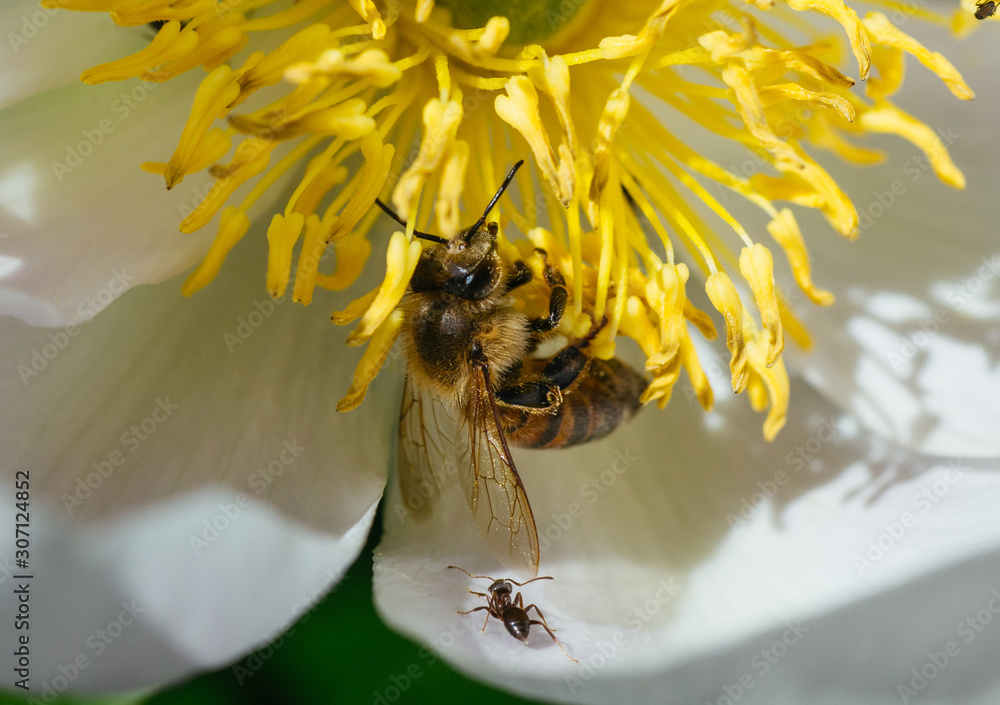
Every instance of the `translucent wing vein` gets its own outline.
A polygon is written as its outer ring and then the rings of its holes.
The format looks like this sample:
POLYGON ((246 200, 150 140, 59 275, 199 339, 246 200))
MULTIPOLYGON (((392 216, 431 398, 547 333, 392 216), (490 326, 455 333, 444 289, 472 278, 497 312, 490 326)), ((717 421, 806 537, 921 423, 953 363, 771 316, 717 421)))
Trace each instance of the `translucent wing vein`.
POLYGON ((403 499, 408 508, 418 517, 422 517, 446 483, 457 475, 456 457, 457 423, 448 405, 430 393, 418 390, 408 376, 405 384, 399 424, 398 476, 403 499))
POLYGON ((484 362, 476 371, 462 423, 466 427, 464 433, 459 429, 458 437, 467 441, 458 463, 460 481, 475 520, 491 551, 505 566, 533 577, 537 574, 539 555, 537 531, 525 491, 506 442, 490 380, 488 368, 484 362))

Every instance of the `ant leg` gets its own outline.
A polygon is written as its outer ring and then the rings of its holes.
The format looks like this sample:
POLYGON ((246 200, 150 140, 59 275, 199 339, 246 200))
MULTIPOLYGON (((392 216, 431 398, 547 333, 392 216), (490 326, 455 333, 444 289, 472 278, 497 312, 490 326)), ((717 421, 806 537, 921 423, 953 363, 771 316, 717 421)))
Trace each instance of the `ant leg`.
POLYGON ((494 577, 483 575, 473 575, 463 568, 454 565, 450 565, 446 567, 449 569, 457 569, 463 572, 471 578, 478 579, 487 579, 491 581, 495 581, 494 577))
POLYGON ((575 663, 578 663, 578 660, 570 656, 553 632, 543 621, 535 620, 530 620, 529 624, 535 624, 543 626, 552 640, 558 645, 566 657, 575 663))
POLYGON ((554 630, 549 627, 542 612, 534 603, 525 608, 525 613, 534 608, 541 620, 530 620, 529 624, 537 624, 542 626, 553 640, 570 660, 574 662, 579 662, 569 654, 555 635, 554 630))
MULTIPOLYGON (((544 616, 535 603, 530 605, 526 608, 523 607, 523 602, 521 593, 518 593, 515 600, 515 605, 520 608, 524 609, 525 613, 532 608, 535 609, 546 629, 550 629, 545 621, 544 616)), ((558 631, 551 628, 551 632, 558 631)))
POLYGON ((484 593, 473 591, 470 589, 466 591, 474 595, 488 599, 490 597, 484 593))
POLYGON ((484 625, 481 632, 485 632, 490 616, 492 616, 492 612, 488 606, 480 606, 467 611, 458 611, 458 614, 469 614, 478 611, 483 610, 487 611, 486 619, 484 621, 484 625))
MULTIPOLYGON (((526 612, 531 609, 535 609, 539 617, 542 621, 543 626, 545 626, 548 630, 549 628, 545 620, 545 618, 541 611, 534 603, 523 609, 526 612)), ((555 629, 550 631, 556 631, 555 629)))

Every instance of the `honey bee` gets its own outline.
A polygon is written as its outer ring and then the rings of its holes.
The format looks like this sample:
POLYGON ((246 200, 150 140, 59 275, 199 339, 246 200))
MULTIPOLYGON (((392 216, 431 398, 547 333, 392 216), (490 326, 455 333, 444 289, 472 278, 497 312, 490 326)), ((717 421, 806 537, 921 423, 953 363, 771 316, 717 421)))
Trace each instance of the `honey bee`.
MULTIPOLYGON (((456 473, 477 525, 491 551, 506 567, 535 577, 540 559, 537 530, 525 490, 508 446, 534 448, 567 447, 604 437, 634 414, 647 383, 643 376, 617 359, 599 360, 587 354, 587 349, 603 323, 547 360, 531 357, 540 343, 552 337, 566 309, 568 294, 562 275, 545 261, 544 279, 551 291, 547 315, 533 319, 513 309, 508 294, 531 281, 534 274, 524 261, 505 262, 497 248, 498 223, 485 221, 523 162, 517 162, 478 220, 449 240, 417 231, 416 236, 436 243, 423 250, 401 305, 404 313, 401 338, 407 370, 399 427, 398 475, 404 501, 414 512, 424 504, 417 490, 443 469, 448 475, 456 473)), ((405 222, 378 200, 379 206, 404 227, 405 222)))

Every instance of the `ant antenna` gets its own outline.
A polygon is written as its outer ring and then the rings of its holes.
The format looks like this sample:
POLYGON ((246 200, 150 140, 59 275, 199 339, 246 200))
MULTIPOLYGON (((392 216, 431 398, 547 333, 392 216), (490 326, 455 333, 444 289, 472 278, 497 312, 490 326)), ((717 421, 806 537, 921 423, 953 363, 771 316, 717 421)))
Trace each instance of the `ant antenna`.
POLYGON ((523 164, 525 160, 519 160, 512 168, 506 177, 504 181, 486 208, 482 216, 469 228, 468 233, 475 233, 485 222, 488 215, 509 185, 518 170, 523 164))
MULTIPOLYGON (((402 220, 395 212, 380 200, 377 197, 374 202, 388 215, 405 228, 407 225, 406 221, 402 220)), ((446 244, 449 242, 442 237, 414 230, 414 235, 420 238, 441 244, 446 244)))

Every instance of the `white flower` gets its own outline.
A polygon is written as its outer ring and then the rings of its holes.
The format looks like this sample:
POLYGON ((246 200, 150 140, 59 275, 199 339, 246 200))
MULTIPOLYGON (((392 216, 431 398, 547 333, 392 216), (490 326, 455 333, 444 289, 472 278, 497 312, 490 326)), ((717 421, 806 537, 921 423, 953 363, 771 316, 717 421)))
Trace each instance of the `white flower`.
MULTIPOLYGON (((996 45, 979 39, 946 50, 980 95, 972 105, 950 101, 932 75, 907 90, 928 123, 955 138, 948 148, 970 178, 966 192, 944 192, 911 147, 900 143, 889 166, 843 177, 861 212, 884 210, 858 243, 813 241, 815 278, 839 295, 838 305, 811 316, 816 351, 796 357, 792 414, 776 441, 768 445, 742 402, 722 394, 712 415, 695 413, 680 387, 666 412, 648 411, 603 442, 575 450, 517 453, 543 542, 542 572, 556 579, 524 587, 578 664, 571 662, 536 628, 526 648, 493 623, 481 634, 479 616, 455 614, 482 603, 465 589, 477 584, 446 565, 503 575, 486 553, 455 486, 447 484, 428 522, 409 521, 390 482, 385 540, 376 554, 375 602, 388 623, 433 648, 469 676, 518 693, 568 702, 787 703, 992 702, 998 693, 994 664, 1000 633, 1000 485, 996 482, 1000 247, 993 190, 996 45)), ((19 586, 28 585, 32 690, 89 692, 149 687, 231 661, 274 636, 340 578, 362 547, 387 479, 401 372, 398 362, 375 383, 364 405, 347 415, 333 412, 356 360, 343 346, 345 335, 314 310, 270 300, 255 276, 264 252, 250 245, 236 249, 209 292, 182 300, 176 275, 201 259, 209 243, 202 236, 176 233, 177 201, 134 167, 169 150, 188 104, 177 81, 123 99, 121 84, 91 88, 75 85, 76 61, 49 62, 52 45, 79 17, 56 12, 0 74, 29 77, 5 84, 0 175, 0 301, 2 362, 0 601, 4 615, 19 615, 19 586), (17 471, 29 476, 27 549, 17 545, 17 471), (26 549, 29 579, 15 562, 26 549)), ((15 681, 17 623, 5 618, 0 627, 5 685, 15 681)), ((701 357, 718 390, 728 386, 728 363, 706 349, 701 357)), ((30 4, 4 9, 3 26, 19 25, 30 4)))

